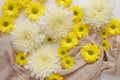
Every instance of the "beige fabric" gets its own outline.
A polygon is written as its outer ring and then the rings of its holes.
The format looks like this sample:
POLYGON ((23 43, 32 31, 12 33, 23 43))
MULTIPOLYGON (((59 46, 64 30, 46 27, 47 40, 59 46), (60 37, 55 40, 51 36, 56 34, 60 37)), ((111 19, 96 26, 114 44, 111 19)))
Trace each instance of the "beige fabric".
MULTIPOLYGON (((116 76, 120 76, 120 58, 120 53, 119 49, 120 45, 120 36, 113 37, 109 38, 109 40, 111 44, 111 46, 109 50, 105 52, 106 53, 107 61, 105 60, 104 52, 101 47, 100 45, 100 41, 103 40, 97 35, 92 35, 85 37, 82 39, 81 39, 79 44, 76 48, 71 50, 69 53, 70 55, 74 57, 75 61, 75 65, 71 69, 59 71, 61 72, 59 73, 65 77, 65 80, 100 80, 101 74, 110 74, 116 76), (92 64, 88 64, 81 58, 80 54, 80 50, 82 46, 87 44, 89 43, 94 43, 98 45, 101 50, 101 54, 100 59, 96 62, 92 64)), ((15 53, 10 42, 9 37, 1 34, 0 37, 0 80, 37 80, 34 78, 30 78, 30 72, 21 67, 15 63, 14 59, 15 53)), ((39 80, 43 80, 45 79, 41 79, 39 80)))
POLYGON ((16 64, 14 60, 14 54, 15 56, 14 51, 10 43, 8 36, 0 35, 0 80, 29 80, 29 75, 31 75, 27 72, 29 71, 27 71, 23 68, 16 64))

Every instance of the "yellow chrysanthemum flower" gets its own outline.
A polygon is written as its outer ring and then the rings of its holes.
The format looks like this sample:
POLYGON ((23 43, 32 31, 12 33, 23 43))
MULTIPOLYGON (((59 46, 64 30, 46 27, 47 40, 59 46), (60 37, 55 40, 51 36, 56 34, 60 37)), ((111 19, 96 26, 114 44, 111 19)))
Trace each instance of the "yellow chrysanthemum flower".
POLYGON ((105 51, 109 49, 110 45, 109 41, 108 40, 104 40, 101 42, 102 48, 103 46, 103 50, 105 50, 105 51))
POLYGON ((0 31, 4 33, 5 34, 9 34, 14 28, 14 20, 10 17, 6 16, 2 16, 0 19, 0 31))
POLYGON ((4 3, 9 2, 13 2, 17 5, 18 5, 18 1, 20 0, 4 0, 4 3))
POLYGON ((64 78, 58 74, 52 74, 48 77, 47 78, 46 80, 64 80, 64 78))
POLYGON ((47 1, 45 0, 38 0, 40 2, 42 2, 40 3, 47 1))
POLYGON ((68 50, 66 48, 62 48, 62 47, 58 49, 58 57, 63 59, 64 57, 68 56, 68 50))
POLYGON ((109 37, 109 32, 105 29, 106 30, 102 30, 100 33, 100 35, 102 38, 106 38, 105 39, 109 37))
POLYGON ((115 35, 120 34, 120 21, 114 18, 112 19, 111 20, 106 26, 106 28, 110 34, 111 35, 115 35))
POLYGON ((78 6, 73 6, 72 8, 71 6, 72 13, 73 11, 74 17, 73 19, 76 23, 77 21, 81 21, 81 20, 83 16, 83 10, 78 6))
POLYGON ((39 16, 43 16, 44 15, 45 7, 41 4, 37 2, 31 2, 33 3, 29 4, 28 5, 26 8, 25 12, 29 17, 30 20, 34 20, 34 21, 38 20, 39 16))
POLYGON ((77 35, 79 38, 84 37, 82 36, 87 36, 89 31, 89 26, 85 24, 80 23, 76 23, 73 28, 73 30, 77 35))
POLYGON ((24 66, 27 62, 27 55, 22 52, 18 52, 18 53, 15 58, 16 64, 17 62, 20 66, 24 66))
POLYGON ((58 6, 62 6, 61 5, 65 7, 65 8, 68 7, 72 4, 72 0, 56 0, 56 4, 57 2, 58 6))
POLYGON ((75 63, 73 57, 67 56, 66 57, 62 59, 62 64, 63 68, 68 69, 74 66, 75 63))
POLYGON ((31 3, 32 0, 18 0, 18 4, 22 7, 26 7, 27 5, 31 3))
POLYGON ((68 49, 75 48, 79 41, 76 35, 72 32, 71 32, 64 38, 62 38, 60 42, 60 46, 65 48, 68 49))
POLYGON ((88 63, 92 63, 97 61, 95 60, 98 60, 100 56, 100 52, 101 54, 99 47, 95 44, 88 44, 84 46, 83 46, 81 50, 81 57, 88 63))
POLYGON ((14 18, 18 16, 20 13, 20 6, 15 3, 17 2, 9 0, 8 0, 6 1, 5 2, 3 6, 2 5, 2 10, 3 14, 14 18))

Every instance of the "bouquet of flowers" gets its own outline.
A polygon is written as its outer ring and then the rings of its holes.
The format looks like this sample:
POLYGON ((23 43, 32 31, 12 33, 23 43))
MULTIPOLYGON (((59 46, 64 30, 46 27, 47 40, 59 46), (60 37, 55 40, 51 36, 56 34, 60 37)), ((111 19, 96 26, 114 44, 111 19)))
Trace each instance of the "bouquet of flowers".
MULTIPOLYGON (((54 5, 47 6, 44 4, 48 1, 46 0, 33 0, 35 1, 29 0, 5 0, 4 3, 1 8, 2 8, 2 15, 0 18, 0 33, 5 35, 3 36, 7 36, 15 53, 14 58, 13 56, 13 61, 21 67, 29 72, 30 76, 37 80, 37 79, 44 80, 72 80, 76 79, 79 80, 81 79, 77 78, 72 79, 64 76, 77 70, 82 66, 86 64, 91 65, 96 64, 101 58, 107 61, 107 54, 106 54, 110 49, 112 43, 109 39, 120 34, 120 22, 118 19, 114 18, 113 11, 113 4, 108 0, 89 0, 85 1, 85 4, 81 5, 72 5, 73 1, 71 0, 53 0, 56 4, 54 5), (77 64, 80 62, 81 64, 77 64), (96 42, 93 41, 96 40, 96 42)), ((80 80, 91 80, 92 79, 87 79, 83 78, 83 79, 80 80)), ((24 79, 27 80, 32 80, 30 79, 24 79)), ((81 71, 79 72, 83 72, 85 71, 81 71)), ((21 80, 25 80, 23 79, 21 78, 21 80)))

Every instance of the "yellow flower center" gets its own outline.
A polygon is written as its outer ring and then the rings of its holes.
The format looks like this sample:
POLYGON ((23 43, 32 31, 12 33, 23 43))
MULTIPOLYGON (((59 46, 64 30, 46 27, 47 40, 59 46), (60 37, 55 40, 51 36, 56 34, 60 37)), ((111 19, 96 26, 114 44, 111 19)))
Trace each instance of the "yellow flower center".
POLYGON ((74 11, 74 15, 78 15, 78 12, 76 11, 74 11))
POLYGON ((30 37, 26 35, 23 37, 27 40, 31 38, 30 37))
POLYGON ((51 63, 52 63, 51 58, 51 57, 43 54, 43 55, 38 56, 40 61, 41 63, 41 60, 44 64, 51 63))
POLYGON ((61 54, 64 55, 65 53, 65 51, 61 51, 61 54))
POLYGON ((31 34, 30 33, 26 31, 26 32, 21 33, 24 34, 22 36, 24 40, 28 40, 31 39, 31 34))
POLYGON ((3 24, 6 28, 9 24, 9 22, 4 22, 3 24))
POLYGON ((116 28, 115 25, 112 25, 111 28, 114 29, 116 28))
POLYGON ((55 78, 51 79, 54 80, 58 80, 55 78))
POLYGON ((71 38, 67 38, 66 41, 68 43, 72 42, 71 38))
POLYGON ((100 9, 96 11, 100 12, 103 10, 100 9))
POLYGON ((48 38, 48 41, 52 41, 52 39, 50 38, 48 38))
POLYGON ((88 50, 88 53, 89 55, 93 55, 94 53, 92 50, 88 50))
POLYGON ((33 8, 32 11, 33 14, 37 14, 39 11, 37 8, 33 8))
POLYGON ((104 44, 103 42, 103 46, 106 46, 105 42, 104 44))
POLYGON ((20 59, 23 60, 24 60, 24 57, 22 55, 20 59))
POLYGON ((70 64, 70 61, 68 60, 67 59, 66 64, 70 64))
POLYGON ((107 33, 103 32, 102 31, 102 35, 105 35, 107 33))
POLYGON ((80 26, 79 31, 82 32, 83 30, 82 26, 81 28, 80 26))
POLYGON ((53 41, 54 40, 50 37, 46 40, 49 42, 53 41))
POLYGON ((42 58, 40 59, 44 62, 45 62, 49 61, 45 59, 47 58, 42 58))
POLYGON ((9 5, 8 9, 11 11, 12 11, 14 7, 12 6, 14 5, 9 5))
POLYGON ((96 11, 100 13, 101 11, 102 13, 103 9, 101 6, 100 8, 96 8, 96 11))

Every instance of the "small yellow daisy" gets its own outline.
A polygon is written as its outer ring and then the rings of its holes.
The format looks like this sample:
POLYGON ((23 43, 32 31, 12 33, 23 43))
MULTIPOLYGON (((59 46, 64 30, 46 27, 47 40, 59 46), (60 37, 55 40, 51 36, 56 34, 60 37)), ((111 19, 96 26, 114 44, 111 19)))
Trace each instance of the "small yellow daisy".
POLYGON ((82 58, 88 63, 92 63, 97 61, 95 60, 98 60, 100 56, 100 51, 99 47, 95 44, 88 44, 84 46, 83 46, 81 50, 81 54, 80 52, 82 58))
POLYGON ((64 57, 68 56, 68 50, 66 48, 62 48, 62 47, 58 49, 58 57, 63 59, 64 57))
POLYGON ((14 22, 13 18, 6 16, 2 16, 0 19, 0 31, 4 33, 5 34, 9 34, 14 28, 14 22))
POLYGON ((83 10, 78 6, 75 6, 71 7, 71 9, 74 15, 73 21, 78 22, 76 21, 81 21, 81 20, 83 16, 83 10))
POLYGON ((37 2, 32 2, 32 3, 27 5, 25 12, 29 17, 29 19, 34 21, 38 20, 39 16, 43 16, 44 15, 45 7, 41 4, 37 2))
POLYGON ((110 34, 111 35, 115 35, 120 34, 120 21, 114 18, 112 19, 111 20, 106 26, 106 28, 110 34))
POLYGON ((56 0, 56 4, 57 2, 58 6, 62 6, 61 5, 65 7, 65 8, 68 7, 72 4, 72 0, 56 0))
POLYGON ((89 31, 89 26, 85 24, 80 23, 76 23, 73 28, 73 30, 77 35, 79 38, 84 37, 82 36, 87 36, 89 31))
POLYGON ((75 48, 79 41, 77 37, 74 33, 75 32, 72 32, 68 33, 68 35, 64 38, 62 38, 60 42, 60 46, 65 48, 68 49, 75 48))
POLYGON ((106 30, 102 30, 100 33, 100 36, 105 39, 109 37, 110 36, 108 31, 105 29, 106 30))
POLYGON ((27 55, 26 55, 22 52, 18 52, 18 53, 15 58, 16 64, 17 62, 20 66, 24 66, 27 62, 27 55))
POLYGON ((45 79, 47 80, 64 80, 64 78, 58 74, 51 74, 50 76, 45 79))
POLYGON ((46 37, 46 42, 49 43, 53 43, 54 42, 54 38, 49 36, 46 37))
POLYGON ((66 57, 62 59, 62 64, 63 68, 68 69, 69 69, 74 66, 75 63, 73 57, 67 56, 66 57))
POLYGON ((14 1, 8 0, 6 1, 5 2, 3 6, 2 5, 2 10, 3 14, 14 18, 18 16, 20 13, 20 6, 15 3, 14 1))
POLYGON ((102 48, 103 46, 103 50, 105 50, 105 51, 109 49, 110 45, 109 41, 108 40, 104 40, 101 42, 102 48))

